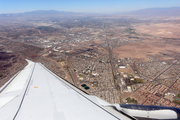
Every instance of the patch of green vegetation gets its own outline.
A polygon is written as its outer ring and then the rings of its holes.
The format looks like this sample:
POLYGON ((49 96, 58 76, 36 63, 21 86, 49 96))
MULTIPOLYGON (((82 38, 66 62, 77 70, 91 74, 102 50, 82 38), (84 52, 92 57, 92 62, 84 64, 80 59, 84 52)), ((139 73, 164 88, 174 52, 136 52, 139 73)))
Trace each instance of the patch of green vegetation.
POLYGON ((79 77, 83 77, 84 76, 80 74, 79 77))
POLYGON ((141 83, 144 81, 141 79, 135 79, 136 82, 141 83))
POLYGON ((172 101, 175 102, 173 103, 180 104, 180 94, 178 93, 176 97, 177 97, 176 100, 172 101))
POLYGON ((134 90, 137 88, 133 87, 133 91, 134 90))
POLYGON ((180 101, 180 98, 176 98, 176 100, 180 101))
POLYGON ((60 62, 65 62, 65 60, 61 60, 60 62))
POLYGON ((136 103, 137 104, 138 103, 137 100, 136 101, 133 97, 132 99, 129 97, 126 99, 128 103, 136 103))
POLYGON ((138 78, 133 81, 131 82, 136 83, 142 83, 143 81, 144 80, 138 78))
POLYGON ((177 104, 180 104, 180 101, 178 100, 174 100, 173 102, 177 104))
POLYGON ((180 98, 180 94, 178 93, 176 97, 180 98))
POLYGON ((132 74, 128 74, 129 77, 133 77, 133 75, 132 74))

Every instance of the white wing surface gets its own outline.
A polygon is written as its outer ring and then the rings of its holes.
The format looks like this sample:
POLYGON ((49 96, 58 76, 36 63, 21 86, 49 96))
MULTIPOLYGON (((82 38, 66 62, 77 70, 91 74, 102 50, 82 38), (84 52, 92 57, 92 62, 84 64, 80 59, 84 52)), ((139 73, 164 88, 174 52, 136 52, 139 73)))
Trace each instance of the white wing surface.
POLYGON ((28 61, 28 65, 20 72, 6 84, 1 88, 0 99, 0 120, 121 120, 128 120, 132 119, 116 110, 111 107, 112 105, 94 96, 91 96, 83 92, 56 75, 46 68, 41 64, 28 61))

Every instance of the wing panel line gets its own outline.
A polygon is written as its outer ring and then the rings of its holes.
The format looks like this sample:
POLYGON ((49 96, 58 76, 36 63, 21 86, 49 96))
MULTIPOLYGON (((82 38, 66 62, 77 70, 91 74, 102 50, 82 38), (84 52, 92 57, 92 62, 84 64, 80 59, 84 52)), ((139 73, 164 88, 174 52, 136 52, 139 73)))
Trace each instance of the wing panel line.
POLYGON ((27 85, 24 93, 21 101, 18 109, 14 117, 13 116, 13 120, 15 120, 20 110, 25 97, 27 91, 31 80, 32 76, 33 75, 36 63, 34 63, 33 69, 31 73, 31 76, 30 77, 27 85))

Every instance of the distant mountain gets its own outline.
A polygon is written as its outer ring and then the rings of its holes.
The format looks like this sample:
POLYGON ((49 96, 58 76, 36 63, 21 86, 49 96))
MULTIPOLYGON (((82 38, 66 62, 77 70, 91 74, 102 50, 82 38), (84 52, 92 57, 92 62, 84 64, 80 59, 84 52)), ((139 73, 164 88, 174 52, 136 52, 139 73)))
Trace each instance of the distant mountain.
POLYGON ((89 15, 93 15, 88 13, 83 13, 67 12, 63 11, 49 10, 38 10, 36 11, 27 12, 21 13, 14 13, 0 14, 0 17, 3 18, 41 18, 56 17, 67 17, 80 16, 89 15))
POLYGON ((128 15, 132 15, 147 16, 180 16, 180 7, 173 7, 169 8, 153 8, 143 9, 139 10, 126 13, 128 15))
POLYGON ((55 16, 53 17, 58 16, 66 16, 75 15, 79 15, 83 13, 66 12, 64 11, 48 10, 36 10, 38 11, 33 11, 21 13, 14 13, 0 14, 0 17, 48 17, 55 16))
POLYGON ((76 14, 78 13, 70 12, 61 11, 51 10, 39 10, 35 11, 27 12, 23 13, 23 15, 32 15, 30 16, 37 15, 63 15, 72 14, 76 14))
MULTIPOLYGON (((57 17, 65 17, 82 16, 98 16, 103 14, 88 13, 84 13, 68 12, 64 11, 48 10, 35 10, 37 11, 33 11, 21 13, 14 13, 0 14, 0 18, 40 18, 57 17)), ((130 12, 123 13, 119 13, 119 12, 112 15, 119 15, 117 14, 126 15, 131 15, 148 16, 180 16, 180 7, 173 7, 169 8, 150 8, 138 10, 130 12)))

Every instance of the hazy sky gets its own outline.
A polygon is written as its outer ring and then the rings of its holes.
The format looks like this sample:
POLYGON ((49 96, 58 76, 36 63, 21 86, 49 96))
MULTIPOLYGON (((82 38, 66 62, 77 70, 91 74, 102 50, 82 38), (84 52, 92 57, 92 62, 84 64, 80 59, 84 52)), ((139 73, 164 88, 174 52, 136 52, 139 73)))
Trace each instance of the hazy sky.
POLYGON ((119 12, 130 11, 147 8, 160 7, 179 7, 180 5, 180 0, 0 0, 0 13, 15 13, 31 11, 36 10, 55 10, 62 11, 81 12, 101 13, 108 13, 119 12))

